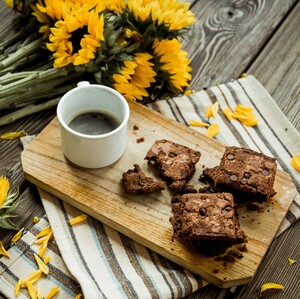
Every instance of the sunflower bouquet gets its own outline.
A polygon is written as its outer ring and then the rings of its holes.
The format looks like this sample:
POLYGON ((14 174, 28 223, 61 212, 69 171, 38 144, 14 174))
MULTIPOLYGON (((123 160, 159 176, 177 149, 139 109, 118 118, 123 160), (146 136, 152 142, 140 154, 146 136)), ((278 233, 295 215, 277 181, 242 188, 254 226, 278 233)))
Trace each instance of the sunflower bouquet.
POLYGON ((189 10, 189 4, 176 0, 22 0, 5 0, 6 4, 24 18, 26 25, 23 30, 9 40, 0 43, 0 113, 5 115, 0 118, 0 125, 11 122, 18 118, 56 105, 61 95, 76 85, 78 81, 82 79, 112 87, 122 94, 129 101, 139 101, 144 103, 167 93, 174 95, 181 93, 188 87, 191 80, 191 68, 187 53, 181 49, 181 44, 180 40, 190 25, 196 21, 194 14, 189 10))

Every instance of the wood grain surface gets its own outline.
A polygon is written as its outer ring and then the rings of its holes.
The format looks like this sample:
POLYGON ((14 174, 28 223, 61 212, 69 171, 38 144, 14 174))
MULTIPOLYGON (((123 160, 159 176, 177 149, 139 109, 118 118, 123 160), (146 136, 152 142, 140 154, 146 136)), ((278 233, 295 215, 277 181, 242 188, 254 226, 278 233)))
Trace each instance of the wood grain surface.
MULTIPOLYGON (((111 166, 94 170, 83 169, 70 164, 65 158, 61 149, 60 130, 57 118, 53 120, 25 150, 22 154, 22 163, 26 178, 33 183, 142 244, 186 268, 201 275, 205 279, 221 287, 226 287, 243 284, 250 281, 273 239, 278 228, 296 194, 296 190, 289 176, 285 172, 277 171, 274 187, 277 193, 275 197, 263 205, 261 213, 250 211, 245 207, 239 209, 241 226, 249 238, 247 245, 248 250, 241 259, 227 267, 213 257, 209 258, 204 257, 177 240, 172 241, 172 228, 169 222, 171 214, 171 208, 170 204, 172 195, 168 189, 160 193, 138 196, 129 195, 124 192, 121 181, 122 173, 132 168, 134 163, 138 163, 145 172, 157 176, 148 165, 144 158, 148 150, 157 139, 168 139, 201 151, 201 164, 210 167, 217 165, 224 151, 224 145, 166 117, 139 104, 130 104, 131 113, 129 122, 127 147, 125 153, 120 160, 111 166), (141 136, 146 140, 141 143, 136 142, 141 136), (138 123, 139 130, 132 129, 138 123)), ((191 182, 196 187, 200 187, 199 177, 203 169, 199 164, 191 182)))
MULTIPOLYGON (((233 78, 237 78, 243 73, 254 74, 259 81, 263 83, 290 121, 300 130, 300 117, 299 96, 300 85, 298 72, 299 56, 299 49, 297 35, 300 24, 299 11, 299 0, 278 1, 268 0, 241 0, 218 1, 191 0, 193 11, 197 14, 198 21, 184 38, 183 43, 192 61, 193 73, 192 88, 197 91, 205 87, 219 83, 223 83, 233 78)), ((291 228, 278 238, 274 240, 268 253, 253 280, 244 287, 241 295, 237 295, 238 288, 234 294, 210 285, 189 296, 189 299, 240 298, 260 298, 257 291, 262 283, 270 281, 280 282, 285 285, 285 291, 281 292, 264 294, 264 298, 280 299, 293 298, 300 292, 299 275, 299 263, 290 267, 286 261, 286 257, 292 257, 299 261, 300 257, 298 231, 299 233, 299 220, 291 228)), ((33 217, 44 215, 45 213, 35 186, 24 179, 20 158, 22 147, 18 140, 0 140, 0 175, 7 175, 11 180, 13 187, 20 186, 22 200, 17 208, 13 221, 26 229, 31 229, 33 217)), ((12 131, 24 130, 29 134, 38 134, 52 119, 55 115, 55 108, 20 120, 12 124, 0 127, 0 134, 12 131)), ((21 28, 18 16, 5 5, 4 1, 0 1, 0 41, 3 41, 21 28)), ((0 234, 0 239, 7 247, 15 232, 1 229, 0 234)))

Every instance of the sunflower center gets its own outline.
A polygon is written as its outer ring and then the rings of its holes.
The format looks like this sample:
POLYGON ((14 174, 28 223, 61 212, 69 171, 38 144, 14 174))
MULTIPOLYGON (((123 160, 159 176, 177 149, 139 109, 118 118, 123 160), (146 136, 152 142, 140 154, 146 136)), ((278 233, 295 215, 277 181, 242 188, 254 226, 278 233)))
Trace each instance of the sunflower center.
POLYGON ((80 43, 85 34, 88 34, 87 27, 88 26, 84 26, 84 27, 77 29, 76 30, 72 32, 72 35, 70 39, 71 42, 73 47, 73 53, 77 53, 81 48, 80 43))

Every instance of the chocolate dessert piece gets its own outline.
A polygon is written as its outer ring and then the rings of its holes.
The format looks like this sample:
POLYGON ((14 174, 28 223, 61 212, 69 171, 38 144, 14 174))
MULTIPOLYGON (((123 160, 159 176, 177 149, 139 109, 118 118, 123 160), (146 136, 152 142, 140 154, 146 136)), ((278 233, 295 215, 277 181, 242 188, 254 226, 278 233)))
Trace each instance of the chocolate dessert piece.
POLYGON ((242 243, 246 241, 245 233, 241 230, 234 208, 233 196, 229 193, 192 193, 190 194, 185 194, 173 201, 172 206, 173 215, 170 219, 173 229, 173 237, 187 242, 200 252, 208 256, 218 255, 225 252, 227 248, 233 244, 242 243))
POLYGON ((156 141, 146 155, 145 159, 157 166, 160 172, 161 176, 165 179, 171 190, 179 191, 184 189, 188 181, 195 171, 195 164, 199 161, 200 157, 200 152, 191 149, 187 147, 173 142, 168 140, 163 139, 156 141))
POLYGON ((160 191, 164 189, 166 185, 165 182, 159 181, 160 182, 154 181, 155 180, 151 177, 147 177, 141 170, 140 166, 136 164, 134 164, 134 169, 131 169, 124 173, 123 174, 123 183, 124 189, 127 193, 132 194, 142 194, 156 192, 160 191))
POLYGON ((211 183, 213 188, 224 191, 229 191, 238 194, 240 200, 242 196, 247 200, 264 201, 275 195, 276 193, 273 188, 277 166, 275 159, 254 151, 247 149, 235 147, 227 147, 221 160, 220 165, 213 168, 205 168, 202 175, 211 183))

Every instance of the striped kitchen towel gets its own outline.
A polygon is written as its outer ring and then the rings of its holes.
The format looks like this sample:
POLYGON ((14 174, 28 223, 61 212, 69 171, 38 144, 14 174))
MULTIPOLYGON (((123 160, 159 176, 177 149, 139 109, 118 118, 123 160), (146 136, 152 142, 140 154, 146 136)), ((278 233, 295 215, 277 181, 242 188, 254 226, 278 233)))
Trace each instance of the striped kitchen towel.
MULTIPOLYGON (((46 253, 51 259, 49 266, 51 272, 36 283, 41 287, 43 294, 47 293, 51 287, 58 285, 61 289, 59 295, 55 298, 73 298, 81 291, 86 299, 103 298, 181 298, 188 295, 206 284, 202 279, 98 221, 89 217, 87 221, 72 227, 68 224, 69 220, 82 213, 78 210, 42 190, 39 190, 47 216, 37 224, 10 249, 11 259, 1 258, 0 263, 1 274, 0 281, 0 290, 9 298, 13 298, 13 288, 20 277, 25 277, 36 268, 32 252, 38 252, 38 246, 33 243, 35 235, 46 226, 50 224, 55 238, 49 243, 46 253)), ((211 121, 220 124, 220 131, 216 138, 223 143, 250 148, 276 158, 280 168, 289 173, 294 181, 298 194, 284 220, 278 233, 283 231, 300 216, 300 173, 290 166, 291 155, 300 154, 300 135, 281 112, 263 86, 253 76, 248 77, 210 88, 190 95, 157 102, 149 105, 149 107, 188 126, 190 119, 205 121, 205 109, 217 101, 222 109, 226 107, 234 108, 238 103, 255 108, 254 112, 260 123, 255 127, 246 127, 234 120, 229 122, 221 112, 211 121)), ((190 127, 205 134, 205 128, 190 127)), ((22 290, 19 298, 26 298, 26 291, 22 290)))

